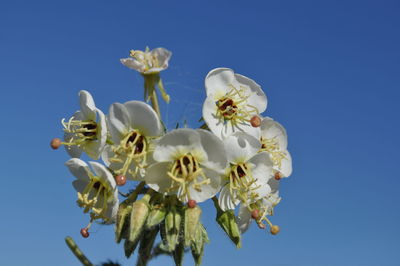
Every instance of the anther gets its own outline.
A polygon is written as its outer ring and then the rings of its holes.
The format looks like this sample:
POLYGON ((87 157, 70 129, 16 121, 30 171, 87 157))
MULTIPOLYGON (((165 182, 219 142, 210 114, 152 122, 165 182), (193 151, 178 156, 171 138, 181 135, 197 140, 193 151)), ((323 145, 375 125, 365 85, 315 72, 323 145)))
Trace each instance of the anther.
POLYGON ((282 177, 282 174, 280 172, 276 172, 274 176, 275 180, 279 181, 282 177))
POLYGON ((255 127, 259 127, 261 124, 261 120, 259 116, 258 115, 254 115, 250 120, 250 122, 251 126, 255 127))
POLYGON ((280 231, 280 227, 277 225, 273 225, 272 227, 271 225, 270 233, 274 235, 278 234, 280 231))
POLYGON ((197 202, 196 201, 191 199, 191 200, 188 201, 187 206, 190 208, 195 208, 197 204, 197 202))
POLYGON ((81 234, 83 238, 88 238, 90 234, 89 235, 88 228, 82 228, 80 231, 81 234))
POLYGON ((53 150, 54 148, 54 150, 59 148, 62 144, 62 143, 61 139, 57 138, 55 138, 51 140, 50 145, 53 150))
POLYGON ((259 210, 258 209, 254 209, 251 213, 251 217, 256 220, 257 218, 258 220, 259 214, 259 210))
POLYGON ((126 177, 123 175, 117 175, 115 178, 116 184, 119 186, 124 186, 126 183, 126 177))
POLYGON ((266 225, 261 222, 258 222, 257 224, 260 229, 265 229, 266 227, 266 225))

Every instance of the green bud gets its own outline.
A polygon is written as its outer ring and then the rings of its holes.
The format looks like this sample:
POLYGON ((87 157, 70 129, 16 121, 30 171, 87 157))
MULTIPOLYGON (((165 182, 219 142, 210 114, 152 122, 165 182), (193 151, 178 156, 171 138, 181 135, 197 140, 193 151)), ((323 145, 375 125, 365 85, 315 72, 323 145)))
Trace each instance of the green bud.
POLYGON ((149 229, 155 226, 160 224, 165 218, 166 214, 166 209, 164 205, 157 205, 159 206, 155 206, 150 212, 148 216, 146 224, 146 228, 149 229))
POLYGON ((204 245, 209 242, 208 236, 206 231, 203 225, 200 223, 195 233, 195 241, 192 242, 191 247, 192 256, 193 256, 196 266, 201 265, 202 258, 204 251, 204 245))
POLYGON ((241 236, 239 228, 236 222, 235 216, 233 210, 222 212, 224 211, 218 211, 217 214, 216 220, 221 227, 227 234, 232 241, 236 246, 238 248, 242 247, 241 246, 241 236))
POLYGON ((128 238, 127 234, 129 227, 132 206, 130 205, 125 201, 119 205, 119 206, 116 223, 115 234, 116 242, 119 244, 122 238, 128 238))
POLYGON ((176 208, 174 205, 169 211, 165 218, 165 234, 166 244, 168 247, 169 251, 171 251, 175 250, 175 248, 179 241, 179 237, 182 219, 181 214, 176 208))
POLYGON ((186 246, 190 246, 192 241, 196 241, 197 236, 196 235, 196 231, 199 231, 200 223, 201 210, 199 206, 197 206, 193 208, 187 208, 185 209, 184 230, 184 245, 186 246))

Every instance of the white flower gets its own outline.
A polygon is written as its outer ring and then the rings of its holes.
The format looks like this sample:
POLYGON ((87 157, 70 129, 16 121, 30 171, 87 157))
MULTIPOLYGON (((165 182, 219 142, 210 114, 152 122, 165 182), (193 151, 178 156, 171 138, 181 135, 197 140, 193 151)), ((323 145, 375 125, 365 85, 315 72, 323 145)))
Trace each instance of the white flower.
POLYGON ((93 159, 98 159, 106 143, 107 133, 106 118, 102 111, 95 107, 94 101, 90 93, 82 89, 79 93, 81 110, 76 112, 68 121, 62 120, 62 122, 64 129, 64 143, 66 150, 71 157, 79 158, 83 150, 86 154, 93 159))
POLYGON ((73 185, 78 193, 78 198, 77 202, 80 207, 84 208, 84 213, 91 211, 90 215, 92 220, 98 219, 102 219, 107 223, 111 223, 115 221, 116 216, 119 204, 118 196, 118 192, 115 181, 111 173, 102 165, 96 162, 89 162, 92 168, 94 173, 91 172, 88 165, 84 161, 74 158, 67 161, 65 164, 73 175, 78 179, 73 181, 73 185))
POLYGON ((145 51, 135 50, 131 50, 130 54, 131 58, 125 58, 120 60, 122 64, 143 74, 151 74, 158 73, 163 70, 164 70, 168 67, 168 63, 170 58, 172 54, 171 52, 164 48, 156 48, 150 51, 147 47, 145 51))
POLYGON ((205 79, 205 84, 207 96, 203 106, 203 117, 207 125, 213 133, 222 139, 237 131, 242 131, 259 138, 259 128, 253 127, 250 123, 250 119, 255 115, 262 113, 267 108, 267 100, 266 96, 259 85, 252 80, 239 74, 235 74, 232 69, 224 68, 218 68, 209 72, 205 79))
POLYGON ((146 171, 145 180, 148 185, 153 189, 161 193, 171 195, 177 195, 178 199, 183 202, 194 200, 197 202, 202 202, 214 196, 221 189, 221 175, 227 166, 227 161, 224 148, 222 142, 210 132, 200 129, 196 130, 190 129, 177 129, 160 138, 156 145, 153 156, 156 163, 150 166, 146 171))
POLYGON ((292 160, 290 154, 287 150, 287 144, 288 144, 286 131, 282 125, 272 119, 272 118, 264 117, 261 123, 261 134, 260 138, 262 145, 261 151, 265 151, 269 153, 272 160, 274 164, 275 176, 278 179, 282 177, 287 177, 291 175, 292 171, 292 160))
POLYGON ((151 106, 143 102, 137 101, 130 101, 123 104, 119 103, 112 104, 109 111, 108 118, 110 135, 114 144, 105 148, 102 158, 106 164, 118 175, 124 175, 127 179, 136 180, 140 180, 143 174, 143 170, 152 158, 151 154, 153 149, 152 145, 153 139, 163 134, 163 128, 159 118, 151 106))
POLYGON ((273 174, 272 167, 272 162, 269 157, 269 154, 265 152, 258 153, 261 143, 255 138, 246 133, 240 132, 236 132, 224 140, 224 144, 230 165, 230 169, 226 173, 225 178, 226 182, 223 187, 219 196, 219 204, 222 210, 234 209, 240 203, 246 206, 269 194, 271 189, 268 183, 273 174))

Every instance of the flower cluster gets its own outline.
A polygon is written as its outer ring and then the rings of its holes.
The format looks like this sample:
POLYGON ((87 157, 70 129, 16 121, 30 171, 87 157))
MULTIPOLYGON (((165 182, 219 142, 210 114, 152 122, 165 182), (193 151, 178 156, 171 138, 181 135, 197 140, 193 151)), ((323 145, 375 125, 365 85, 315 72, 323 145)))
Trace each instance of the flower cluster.
POLYGON ((253 219, 261 230, 269 227, 272 234, 277 234, 280 228, 268 219, 280 200, 279 191, 279 180, 290 176, 292 171, 291 157, 287 149, 287 135, 283 126, 269 117, 261 116, 267 106, 267 98, 260 86, 254 81, 227 68, 217 68, 210 71, 205 79, 206 98, 203 105, 202 118, 205 123, 199 129, 181 128, 168 131, 162 124, 155 87, 158 87, 165 101, 170 102, 158 73, 167 68, 172 53, 162 47, 150 51, 147 47, 146 51, 131 51, 129 58, 121 59, 122 64, 141 73, 144 78, 145 102, 132 100, 124 103, 112 103, 106 115, 97 108, 90 93, 86 91, 79 91, 80 110, 75 112, 69 119, 63 119, 64 140, 56 139, 51 140, 51 147, 56 149, 63 145, 72 158, 65 163, 69 170, 77 179, 72 182, 77 192, 77 204, 86 213, 90 213, 90 223, 80 231, 83 237, 89 237, 89 228, 93 221, 99 220, 107 224, 115 224, 116 242, 124 241, 125 254, 129 257, 140 242, 139 259, 146 260, 150 256, 156 236, 160 233, 162 242, 156 247, 172 255, 178 265, 186 246, 190 247, 196 264, 200 264, 205 245, 208 241, 207 233, 200 220, 201 210, 198 204, 212 198, 217 211, 217 221, 236 245, 240 247, 240 235, 246 231, 253 219), (95 161, 101 158, 102 163, 92 161, 87 164, 79 158, 84 153, 95 161), (132 189, 126 194, 118 190, 128 184, 132 189))

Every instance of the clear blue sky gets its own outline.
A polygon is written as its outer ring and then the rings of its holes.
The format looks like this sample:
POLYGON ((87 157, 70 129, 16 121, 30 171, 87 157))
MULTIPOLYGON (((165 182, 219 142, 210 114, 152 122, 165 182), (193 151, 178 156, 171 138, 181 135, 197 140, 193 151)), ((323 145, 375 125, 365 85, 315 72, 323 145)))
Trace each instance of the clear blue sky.
MULTIPOLYGON (((191 126, 197 125, 205 95, 203 81, 208 71, 216 67, 228 67, 257 81, 268 95, 269 105, 265 114, 273 117, 287 128, 294 167, 292 178, 282 181, 281 194, 283 199, 272 220, 283 229, 278 236, 272 236, 254 227, 243 237, 243 248, 237 251, 214 223, 215 212, 209 204, 203 204, 203 219, 212 240, 206 249, 203 265, 273 265, 284 266, 335 265, 399 265, 400 227, 399 123, 400 49, 400 1, 283 1, 170 1, 99 1, 23 1, 13 0, 0 2, 0 103, 1 171, 0 200, 2 204, 0 226, 0 260, 2 265, 79 265, 64 243, 64 237, 71 234, 92 261, 97 263, 110 258, 129 266, 136 262, 124 259, 122 246, 115 244, 112 227, 94 225, 90 239, 81 239, 79 229, 86 225, 88 219, 76 205, 76 195, 71 185, 72 177, 63 164, 69 158, 63 150, 54 151, 49 148, 50 138, 62 136, 60 119, 71 115, 78 107, 78 90, 85 89, 92 93, 99 108, 107 113, 110 103, 142 98, 142 77, 119 64, 119 58, 127 56, 130 49, 165 47, 173 52, 170 68, 161 74, 172 99, 170 106, 161 106, 169 127, 186 119, 191 126)), ((161 257, 149 265, 172 265, 171 258, 161 257)), ((184 264, 192 266, 192 259, 188 254, 184 264)))

